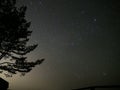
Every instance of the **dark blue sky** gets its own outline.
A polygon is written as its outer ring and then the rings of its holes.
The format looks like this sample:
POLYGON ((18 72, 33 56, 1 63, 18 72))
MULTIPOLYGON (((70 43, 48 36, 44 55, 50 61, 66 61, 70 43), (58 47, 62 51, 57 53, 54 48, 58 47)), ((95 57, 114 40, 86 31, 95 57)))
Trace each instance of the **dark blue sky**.
POLYGON ((31 36, 31 43, 38 43, 39 45, 35 51, 28 55, 29 60, 33 60, 44 57, 46 59, 44 63, 37 67, 33 69, 33 71, 28 74, 24 77, 15 76, 12 78, 6 78, 11 84, 11 88, 19 89, 20 88, 36 88, 39 90, 69 90, 75 88, 79 88, 85 86, 93 85, 114 84, 120 84, 120 70, 119 72, 120 64, 120 38, 119 34, 120 24, 120 0, 18 0, 17 6, 27 5, 26 18, 31 21, 31 25, 30 30, 34 30, 31 36))

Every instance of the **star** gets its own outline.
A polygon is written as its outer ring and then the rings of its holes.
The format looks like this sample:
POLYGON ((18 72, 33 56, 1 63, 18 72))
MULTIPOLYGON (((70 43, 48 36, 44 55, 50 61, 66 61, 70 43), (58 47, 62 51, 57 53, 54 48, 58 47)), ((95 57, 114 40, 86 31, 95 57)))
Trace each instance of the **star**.
POLYGON ((95 18, 92 20, 95 22, 98 20, 95 18))
POLYGON ((103 72, 103 76, 107 76, 107 73, 105 72, 103 72))
POLYGON ((40 0, 39 3, 41 5, 42 5, 42 1, 40 0))
POLYGON ((31 0, 30 5, 33 5, 33 2, 31 0))
POLYGON ((71 46, 74 46, 76 44, 73 42, 72 41, 71 46))
POLYGON ((83 10, 82 9, 81 14, 85 14, 85 11, 83 10))

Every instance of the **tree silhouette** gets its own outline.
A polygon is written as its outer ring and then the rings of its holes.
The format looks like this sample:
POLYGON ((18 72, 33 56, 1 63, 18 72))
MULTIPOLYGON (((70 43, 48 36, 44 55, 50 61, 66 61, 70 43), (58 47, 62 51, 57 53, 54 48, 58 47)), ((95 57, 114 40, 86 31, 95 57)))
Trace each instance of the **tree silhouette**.
POLYGON ((18 73, 16 72, 20 72, 23 75, 28 72, 31 71, 33 66, 40 64, 44 61, 44 59, 38 60, 37 60, 34 62, 29 62, 27 61, 27 57, 25 55, 29 53, 35 49, 38 45, 36 44, 28 46, 27 43, 29 41, 29 37, 31 36, 32 31, 28 30, 28 29, 30 26, 30 22, 28 22, 25 18, 25 14, 27 7, 25 6, 21 6, 23 7, 18 8, 14 5, 16 5, 16 0, 0 0, 0 63, 0 73, 3 73, 3 71, 7 71, 9 73, 4 75, 9 76, 8 74, 12 75, 18 73))

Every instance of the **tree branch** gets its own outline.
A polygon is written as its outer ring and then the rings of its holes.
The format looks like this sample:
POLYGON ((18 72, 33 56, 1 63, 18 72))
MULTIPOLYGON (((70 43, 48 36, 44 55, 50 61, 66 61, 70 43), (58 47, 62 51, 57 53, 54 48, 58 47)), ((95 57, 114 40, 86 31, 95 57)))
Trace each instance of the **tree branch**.
POLYGON ((13 64, 15 63, 6 62, 2 62, 4 63, 0 63, 0 65, 5 64, 9 64, 7 65, 13 64))
POLYGON ((2 53, 0 56, 0 61, 6 54, 6 53, 2 53))

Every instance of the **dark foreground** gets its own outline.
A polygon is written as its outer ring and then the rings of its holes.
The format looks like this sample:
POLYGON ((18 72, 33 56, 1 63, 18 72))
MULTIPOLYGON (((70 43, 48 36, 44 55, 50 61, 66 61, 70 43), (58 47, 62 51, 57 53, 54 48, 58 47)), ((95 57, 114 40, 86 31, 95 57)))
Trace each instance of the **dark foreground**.
POLYGON ((81 88, 77 89, 72 89, 75 90, 99 90, 97 89, 102 90, 120 90, 120 85, 105 85, 103 86, 93 86, 81 88))
POLYGON ((0 90, 7 90, 9 86, 9 83, 3 79, 1 77, 0 80, 0 90))

